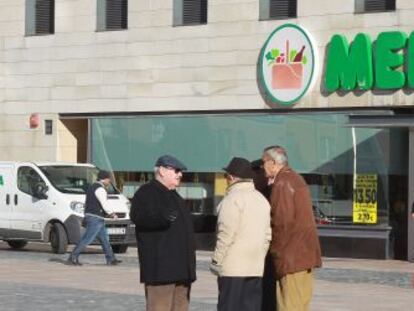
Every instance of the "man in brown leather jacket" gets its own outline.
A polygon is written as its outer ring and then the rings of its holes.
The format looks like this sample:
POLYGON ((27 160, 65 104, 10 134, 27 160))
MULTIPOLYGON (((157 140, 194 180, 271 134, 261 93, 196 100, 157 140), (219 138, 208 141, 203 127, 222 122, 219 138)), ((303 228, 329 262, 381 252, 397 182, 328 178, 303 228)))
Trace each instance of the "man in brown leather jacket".
POLYGON ((288 166, 288 158, 285 148, 278 146, 272 146, 265 149, 262 156, 263 164, 266 175, 272 185, 270 200, 271 204, 272 239, 270 247, 270 252, 273 258, 276 276, 277 303, 279 311, 293 310, 304 311, 309 309, 313 288, 313 268, 321 266, 321 251, 315 222, 313 214, 311 197, 308 186, 302 177, 288 166))

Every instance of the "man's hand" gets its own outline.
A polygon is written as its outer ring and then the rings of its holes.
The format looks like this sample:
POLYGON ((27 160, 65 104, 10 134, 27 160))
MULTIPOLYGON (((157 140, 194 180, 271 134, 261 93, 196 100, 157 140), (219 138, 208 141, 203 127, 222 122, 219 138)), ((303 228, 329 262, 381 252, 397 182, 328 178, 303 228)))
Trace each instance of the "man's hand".
POLYGON ((218 276, 220 276, 221 270, 221 266, 217 264, 217 262, 213 260, 212 260, 210 264, 210 272, 215 275, 218 276))

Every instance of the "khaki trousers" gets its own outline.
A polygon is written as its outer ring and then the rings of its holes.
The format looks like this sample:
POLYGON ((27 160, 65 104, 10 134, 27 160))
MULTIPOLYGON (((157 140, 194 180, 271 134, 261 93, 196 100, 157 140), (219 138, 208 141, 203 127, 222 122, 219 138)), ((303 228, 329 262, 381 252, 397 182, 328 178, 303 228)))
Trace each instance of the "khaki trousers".
POLYGON ((308 311, 310 303, 312 297, 313 287, 313 273, 311 269, 303 271, 301 271, 293 274, 289 274, 284 277, 276 282, 276 286, 278 311, 308 311))
POLYGON ((145 285, 145 292, 147 305, 146 310, 149 311, 189 311, 189 301, 191 284, 180 284, 154 285, 145 285))

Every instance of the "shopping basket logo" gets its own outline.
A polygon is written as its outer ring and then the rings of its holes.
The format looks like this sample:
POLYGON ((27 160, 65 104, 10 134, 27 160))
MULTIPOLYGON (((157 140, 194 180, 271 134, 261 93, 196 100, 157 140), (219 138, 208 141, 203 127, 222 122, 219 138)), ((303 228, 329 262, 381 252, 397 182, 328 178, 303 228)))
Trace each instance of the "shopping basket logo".
POLYGON ((314 46, 310 37, 305 30, 298 26, 293 24, 284 24, 272 32, 262 49, 260 57, 259 68, 259 81, 268 98, 273 102, 283 105, 293 105, 306 94, 315 78, 315 61, 314 46))

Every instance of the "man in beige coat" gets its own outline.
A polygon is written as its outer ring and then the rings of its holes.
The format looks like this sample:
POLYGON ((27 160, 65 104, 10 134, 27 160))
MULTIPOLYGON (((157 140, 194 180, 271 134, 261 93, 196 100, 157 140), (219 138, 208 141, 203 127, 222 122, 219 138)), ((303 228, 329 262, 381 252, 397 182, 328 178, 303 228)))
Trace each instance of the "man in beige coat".
POLYGON ((210 268, 218 277, 219 296, 218 301, 218 311, 256 311, 261 309, 262 289, 262 280, 265 258, 271 238, 270 217, 270 205, 264 196, 255 189, 252 179, 253 176, 249 160, 234 157, 225 169, 227 181, 229 186, 226 194, 218 208, 217 241, 210 268))

